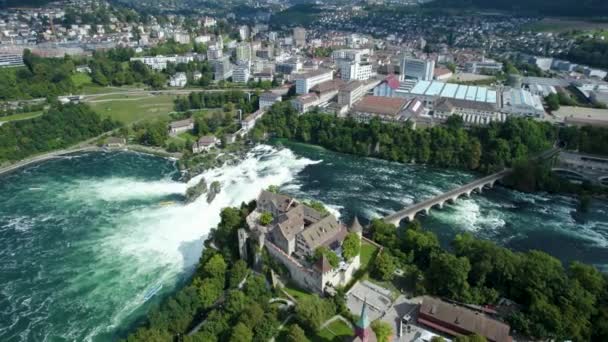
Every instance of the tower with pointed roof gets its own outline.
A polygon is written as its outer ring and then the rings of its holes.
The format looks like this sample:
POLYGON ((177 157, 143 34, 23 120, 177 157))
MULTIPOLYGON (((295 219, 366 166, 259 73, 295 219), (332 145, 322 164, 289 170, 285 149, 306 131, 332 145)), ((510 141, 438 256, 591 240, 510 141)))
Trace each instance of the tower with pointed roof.
POLYGON ((363 229, 358 220, 357 216, 356 215, 348 231, 358 234, 361 238, 363 229))
POLYGON ((359 319, 356 323, 355 330, 355 341, 366 342, 370 342, 375 341, 375 336, 371 330, 369 318, 367 312, 367 303, 365 298, 365 300, 362 307, 361 314, 359 319))

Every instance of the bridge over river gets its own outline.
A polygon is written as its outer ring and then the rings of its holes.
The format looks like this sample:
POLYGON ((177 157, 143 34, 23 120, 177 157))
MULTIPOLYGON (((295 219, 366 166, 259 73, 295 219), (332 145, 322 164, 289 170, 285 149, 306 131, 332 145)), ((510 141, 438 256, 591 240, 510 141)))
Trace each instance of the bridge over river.
POLYGON ((397 227, 404 218, 410 221, 414 220, 415 216, 423 211, 427 215, 431 208, 435 206, 442 208, 446 202, 453 203, 461 196, 465 195, 470 198, 471 193, 476 191, 481 193, 484 187, 493 187, 495 182, 505 177, 513 170, 510 169, 506 169, 501 171, 476 180, 462 186, 421 202, 412 205, 383 218, 384 222, 395 224, 397 227))

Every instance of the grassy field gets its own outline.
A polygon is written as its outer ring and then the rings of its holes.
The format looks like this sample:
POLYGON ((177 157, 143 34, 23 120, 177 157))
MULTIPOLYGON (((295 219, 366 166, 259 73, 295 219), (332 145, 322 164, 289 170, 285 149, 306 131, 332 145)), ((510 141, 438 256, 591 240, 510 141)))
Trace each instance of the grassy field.
POLYGON ((540 32, 554 32, 558 33, 571 31, 573 30, 588 31, 603 30, 608 29, 608 22, 593 22, 581 20, 572 20, 557 18, 545 18, 541 20, 527 25, 523 28, 525 29, 540 32))
POLYGON ((42 115, 44 111, 34 111, 36 112, 23 113, 15 114, 2 117, 0 117, 0 122, 5 122, 23 120, 31 119, 42 115))
POLYGON ((310 339, 314 342, 342 342, 348 337, 354 336, 354 333, 350 327, 340 320, 336 320, 317 334, 310 339))
POLYGON ((88 103, 94 110, 104 117, 108 117, 127 124, 139 121, 145 119, 168 118, 168 113, 173 110, 173 100, 177 97, 170 95, 159 95, 155 96, 141 95, 107 95, 88 103))
POLYGON ((361 247, 361 267, 363 268, 367 268, 373 257, 375 256, 378 249, 377 247, 364 241, 363 240, 361 247))
POLYGON ((295 285, 293 284, 288 284, 283 290, 293 297, 297 300, 312 296, 308 291, 300 289, 295 285))
POLYGON ((84 73, 76 73, 71 76, 72 81, 76 87, 81 87, 88 84, 91 84, 92 80, 90 76, 88 74, 84 73))

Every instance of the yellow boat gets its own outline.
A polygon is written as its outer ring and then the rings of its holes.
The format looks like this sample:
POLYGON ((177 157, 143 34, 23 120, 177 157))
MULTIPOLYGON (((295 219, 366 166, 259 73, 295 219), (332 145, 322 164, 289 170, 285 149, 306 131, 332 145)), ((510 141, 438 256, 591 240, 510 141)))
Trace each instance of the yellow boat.
POLYGON ((175 204, 175 202, 173 201, 164 201, 159 203, 161 204, 159 205, 163 206, 167 206, 175 204))

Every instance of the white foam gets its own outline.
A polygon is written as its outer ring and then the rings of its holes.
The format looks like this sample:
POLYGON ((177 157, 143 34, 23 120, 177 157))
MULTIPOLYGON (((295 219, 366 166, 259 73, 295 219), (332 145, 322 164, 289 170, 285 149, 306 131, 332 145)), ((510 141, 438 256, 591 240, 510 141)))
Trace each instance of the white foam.
MULTIPOLYGON (((298 158, 288 149, 278 150, 268 146, 260 146, 251 151, 243 161, 236 165, 226 166, 208 171, 192 179, 187 185, 196 184, 202 176, 209 182, 219 181, 223 189, 209 205, 204 196, 187 205, 149 207, 131 212, 127 215, 115 219, 107 229, 113 231, 98 246, 102 262, 120 262, 126 264, 120 271, 127 270, 124 275, 132 279, 139 279, 137 292, 112 319, 112 325, 119 324, 124 317, 141 305, 140 299, 151 283, 164 282, 171 286, 179 274, 185 269, 193 267, 197 263, 202 247, 202 241, 219 222, 221 209, 230 206, 236 206, 254 199, 260 191, 271 185, 281 185, 289 181, 306 166, 316 163, 308 159, 298 158), (142 279, 148 279, 146 283, 141 283, 142 279)), ((102 198, 133 198, 133 191, 125 191, 122 181, 104 181, 93 188, 111 187, 94 193, 102 198)), ((149 189, 134 192, 144 196, 161 195, 186 190, 185 184, 167 182, 161 186, 153 181, 149 189)), ((142 186, 138 184, 134 188, 142 186)))
POLYGON ((132 178, 111 178, 102 180, 89 179, 78 182, 76 186, 69 191, 73 194, 80 194, 87 193, 88 196, 105 201, 125 201, 135 199, 143 199, 164 197, 168 195, 185 193, 187 186, 185 183, 178 182, 168 179, 150 182, 140 180, 132 178))
POLYGON ((450 205, 453 210, 450 214, 449 210, 433 208, 430 214, 441 220, 457 226, 462 229, 474 232, 484 229, 493 231, 505 226, 505 222, 498 212, 492 211, 485 214, 481 213, 481 206, 472 199, 458 199, 455 204, 450 205))

